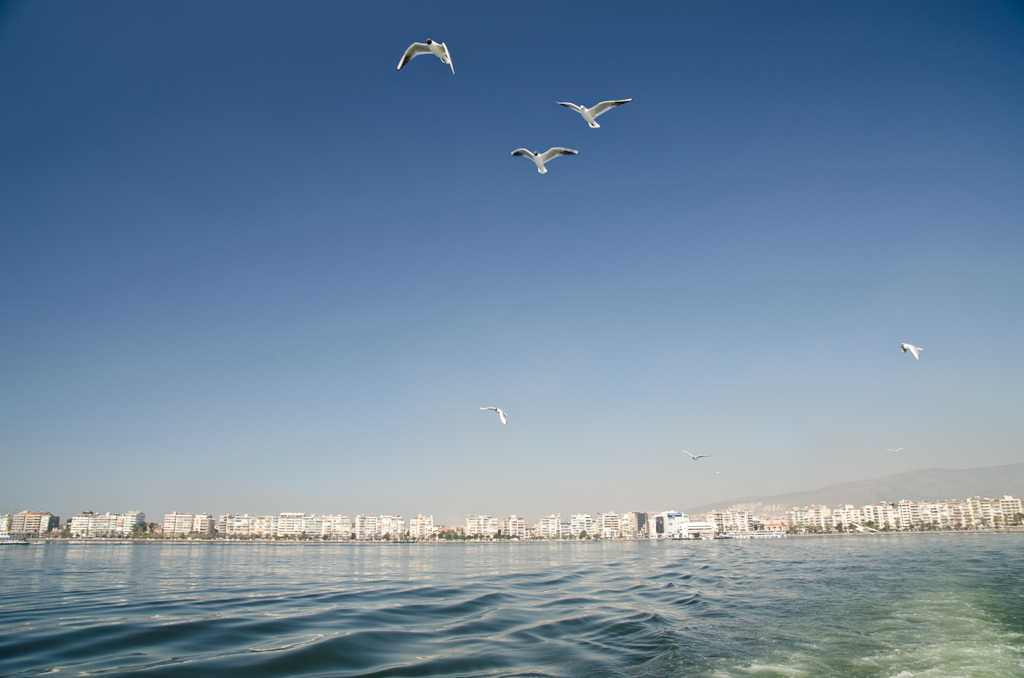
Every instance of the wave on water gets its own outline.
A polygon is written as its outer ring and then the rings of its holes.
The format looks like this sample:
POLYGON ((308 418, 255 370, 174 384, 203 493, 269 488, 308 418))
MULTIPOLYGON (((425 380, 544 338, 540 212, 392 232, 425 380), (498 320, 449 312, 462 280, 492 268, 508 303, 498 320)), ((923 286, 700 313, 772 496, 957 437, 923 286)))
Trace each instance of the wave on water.
POLYGON ((0 675, 294 676, 371 677, 407 676, 500 677, 707 676, 1024 677, 1024 535, 992 534, 769 541, 553 543, 497 544, 476 548, 441 545, 320 545, 304 549, 262 545, 113 547, 102 544, 47 544, 0 552, 4 584, 0 615, 0 675))

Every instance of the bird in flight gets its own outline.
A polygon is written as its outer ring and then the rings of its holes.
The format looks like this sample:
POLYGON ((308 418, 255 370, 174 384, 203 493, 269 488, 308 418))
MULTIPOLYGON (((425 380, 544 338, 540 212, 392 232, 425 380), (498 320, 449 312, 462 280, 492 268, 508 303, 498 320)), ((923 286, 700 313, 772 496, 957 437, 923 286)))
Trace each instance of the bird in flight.
POLYGON ((919 353, 921 351, 925 349, 918 347, 905 343, 901 343, 901 348, 904 353, 908 351, 912 353, 916 360, 920 360, 919 353))
POLYGON ((507 417, 505 413, 499 408, 495 407, 482 407, 481 410, 491 410, 496 411, 499 417, 502 424, 507 424, 507 417))
POLYGON ((623 100, 612 100, 602 102, 589 109, 569 102, 556 102, 558 104, 571 109, 579 113, 588 123, 591 128, 599 128, 600 126, 595 120, 596 117, 613 108, 631 101, 633 99, 627 99, 623 100))
POLYGON ((419 55, 431 53, 438 57, 442 62, 450 66, 453 74, 455 73, 453 63, 445 43, 438 43, 428 39, 426 43, 414 43, 408 47, 398 65, 397 70, 401 70, 410 60, 419 55))
POLYGON ((522 156, 527 157, 534 161, 537 166, 538 172, 542 174, 546 173, 545 163, 556 157, 563 155, 577 155, 578 151, 562 147, 554 147, 541 154, 537 153, 524 148, 519 148, 512 152, 511 156, 522 156))
POLYGON ((685 450, 682 451, 686 453, 695 461, 700 458, 708 457, 711 455, 694 455, 685 450))
POLYGON ((895 449, 887 448, 886 447, 886 451, 890 451, 894 453, 896 453, 904 449, 904 447, 903 447, 895 449))

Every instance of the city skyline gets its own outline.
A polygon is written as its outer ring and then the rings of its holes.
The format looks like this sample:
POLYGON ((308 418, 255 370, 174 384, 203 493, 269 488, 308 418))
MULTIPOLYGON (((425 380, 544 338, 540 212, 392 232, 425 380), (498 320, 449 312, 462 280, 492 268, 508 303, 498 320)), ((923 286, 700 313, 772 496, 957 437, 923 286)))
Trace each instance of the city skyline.
POLYGON ((340 508, 458 516, 486 507, 497 515, 569 512, 575 506, 685 506, 929 467, 963 468, 1018 462, 1024 440, 1024 358, 1014 348, 1024 330, 1024 125, 1024 13, 1018 3, 713 4, 553 6, 539 1, 504 5, 218 4, 187 1, 171 5, 0 3, 0 316, 0 501, 76 512, 104 496, 113 506, 271 512, 301 505, 317 514, 340 508), (448 45, 458 74, 431 56, 394 69, 407 45, 430 38, 448 45), (580 150, 540 175, 512 150, 554 146, 580 150), (594 102, 631 99, 591 128, 557 102, 594 102), (615 36, 616 50, 593 50, 597 37, 615 36), (919 360, 901 350, 901 343, 924 347, 919 360), (507 426, 480 406, 506 411, 507 426))

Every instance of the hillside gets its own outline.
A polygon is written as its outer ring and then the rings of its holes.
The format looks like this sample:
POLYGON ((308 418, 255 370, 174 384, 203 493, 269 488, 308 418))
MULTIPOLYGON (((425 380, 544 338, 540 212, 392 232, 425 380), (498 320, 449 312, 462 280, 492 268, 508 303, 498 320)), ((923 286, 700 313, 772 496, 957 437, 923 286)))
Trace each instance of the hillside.
POLYGON ((962 499, 974 496, 1001 497, 1008 494, 1018 497, 1024 496, 1024 463, 958 470, 935 468, 924 469, 870 479, 833 484, 816 490, 767 496, 750 496, 726 500, 688 509, 687 513, 693 514, 726 508, 739 503, 760 503, 766 505, 782 505, 785 510, 795 506, 824 505, 831 507, 842 504, 852 504, 856 506, 885 501, 894 502, 904 499, 923 500, 962 499))

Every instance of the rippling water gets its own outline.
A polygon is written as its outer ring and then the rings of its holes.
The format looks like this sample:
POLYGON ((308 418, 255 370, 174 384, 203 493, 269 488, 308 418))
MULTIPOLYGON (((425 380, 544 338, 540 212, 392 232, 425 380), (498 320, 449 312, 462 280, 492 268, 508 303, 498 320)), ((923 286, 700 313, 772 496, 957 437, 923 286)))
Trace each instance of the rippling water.
POLYGON ((3 675, 70 674, 181 676, 874 676, 1024 676, 1024 534, 947 534, 759 541, 373 545, 331 544, 50 544, 0 548, 0 671, 3 675))

